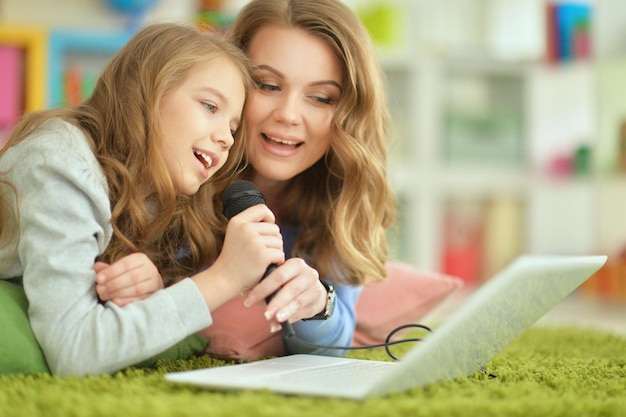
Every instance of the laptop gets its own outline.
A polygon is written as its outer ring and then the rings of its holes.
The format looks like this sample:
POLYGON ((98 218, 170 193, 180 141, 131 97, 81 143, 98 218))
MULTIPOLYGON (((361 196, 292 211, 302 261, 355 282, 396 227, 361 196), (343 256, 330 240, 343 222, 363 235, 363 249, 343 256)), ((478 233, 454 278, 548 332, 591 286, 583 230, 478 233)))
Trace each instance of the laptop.
POLYGON ((166 380, 176 383, 192 384, 215 390, 269 390, 279 394, 346 398, 361 400, 369 397, 389 394, 469 375, 480 370, 503 349, 598 270, 607 260, 607 256, 556 256, 522 255, 476 290, 463 304, 421 342, 417 343, 397 362, 392 362, 301 354, 205 369, 169 373, 165 375, 166 380))

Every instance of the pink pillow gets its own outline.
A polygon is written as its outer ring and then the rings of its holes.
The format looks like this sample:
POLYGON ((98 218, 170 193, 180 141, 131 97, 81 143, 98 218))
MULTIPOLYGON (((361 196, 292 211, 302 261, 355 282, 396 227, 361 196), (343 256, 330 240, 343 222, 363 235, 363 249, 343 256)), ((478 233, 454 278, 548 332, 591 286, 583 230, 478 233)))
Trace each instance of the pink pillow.
MULTIPOLYGON (((393 329, 404 324, 415 323, 450 294, 462 285, 461 279, 447 275, 419 270, 408 264, 397 262, 390 262, 386 264, 388 275, 386 280, 364 286, 356 305, 356 329, 352 345, 357 346, 367 344, 382 343, 393 329)), ((266 305, 262 302, 247 308, 243 305, 244 297, 238 296, 226 303, 212 313, 213 324, 199 333, 211 340, 205 352, 217 358, 252 360, 270 356, 282 356, 287 354, 281 332, 270 334, 268 321, 263 316, 266 305)))
POLYGON ((281 332, 271 333, 268 321, 264 318, 265 305, 264 301, 246 308, 243 304, 245 297, 238 296, 225 303, 212 313, 213 324, 199 333, 210 340, 205 352, 214 357, 228 359, 252 360, 270 356, 284 356, 287 352, 281 332))
MULTIPOLYGON (((415 323, 456 290, 462 286, 463 282, 460 278, 435 272, 420 270, 409 264, 398 262, 388 262, 386 266, 389 277, 384 281, 374 283, 364 286, 356 305, 356 311, 357 323, 353 342, 356 346, 384 342, 390 332, 401 325, 415 323)), ((395 335, 400 335, 405 332, 399 332, 395 335)))

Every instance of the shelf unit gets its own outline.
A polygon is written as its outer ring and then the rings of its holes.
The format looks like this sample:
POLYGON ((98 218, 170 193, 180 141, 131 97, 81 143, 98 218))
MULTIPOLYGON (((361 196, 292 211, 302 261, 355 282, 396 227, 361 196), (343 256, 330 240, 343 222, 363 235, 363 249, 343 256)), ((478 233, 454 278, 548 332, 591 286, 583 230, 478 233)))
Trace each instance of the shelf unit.
MULTIPOLYGON (((626 115, 626 82, 622 81, 626 65, 626 50, 618 40, 626 7, 617 1, 589 2, 593 9, 592 59, 549 64, 545 60, 545 1, 511 0, 507 1, 451 0, 447 2, 394 0, 391 4, 400 8, 408 27, 392 29, 408 36, 401 45, 379 45, 381 61, 387 79, 388 95, 395 131, 390 160, 390 174, 399 198, 400 214, 397 233, 392 240, 393 256, 426 269, 446 271, 449 256, 455 255, 458 264, 472 264, 468 257, 479 257, 482 265, 479 276, 484 280, 519 253, 551 253, 562 254, 617 253, 626 241, 626 228, 614 207, 626 208, 626 200, 614 191, 625 182, 615 175, 618 124, 626 115), (450 224, 458 239, 483 239, 479 252, 450 250, 450 224), (456 220, 476 221, 476 210, 482 212, 480 236, 472 236, 471 223, 459 227, 456 220), (529 36, 506 40, 506 32, 525 33, 531 28, 529 36)), ((351 4, 356 10, 374 0, 351 4)))
POLYGON ((17 46, 25 50, 24 108, 25 112, 64 105, 63 93, 65 80, 65 71, 72 65, 82 65, 95 76, 112 55, 116 52, 134 35, 129 32, 93 32, 82 30, 49 30, 43 27, 0 24, 0 45, 17 46))
MULTIPOLYGON (((122 47, 133 35, 129 32, 92 32, 81 30, 52 30, 50 36, 48 82, 48 107, 58 107, 66 104, 65 93, 66 72, 74 66, 79 66, 81 71, 93 80, 110 57, 122 47)), ((90 93, 88 85, 83 92, 83 96, 90 93)))

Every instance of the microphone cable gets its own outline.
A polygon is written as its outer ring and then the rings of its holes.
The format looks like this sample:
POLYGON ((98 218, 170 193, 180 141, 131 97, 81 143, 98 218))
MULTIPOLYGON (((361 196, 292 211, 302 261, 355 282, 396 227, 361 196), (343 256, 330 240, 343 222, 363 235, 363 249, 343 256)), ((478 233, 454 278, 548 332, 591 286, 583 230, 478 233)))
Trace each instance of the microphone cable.
MULTIPOLYGON (((399 326, 392 330, 387 336, 384 343, 363 345, 359 346, 342 346, 317 344, 306 341, 299 338, 293 332, 291 335, 285 336, 288 339, 294 338, 304 345, 310 347, 326 349, 351 350, 360 350, 384 347, 387 354, 393 361, 398 361, 402 360, 392 353, 389 347, 395 345, 404 343, 419 342, 423 341, 423 338, 409 338, 392 341, 391 338, 399 331, 410 328, 417 328, 425 330, 430 333, 434 331, 429 327, 422 324, 412 323, 399 326)), ((479 369, 486 374, 490 378, 497 378, 496 374, 489 372, 484 366, 479 369)))
POLYGON ((399 331, 409 328, 419 328, 432 333, 432 329, 427 326, 420 324, 406 324, 395 328, 387 336, 384 343, 362 345, 360 346, 348 346, 326 345, 312 343, 298 338, 294 333, 291 335, 285 335, 285 339, 297 339, 299 343, 309 347, 324 349, 351 350, 360 350, 384 347, 386 352, 390 358, 396 361, 401 360, 390 351, 390 346, 406 343, 423 341, 423 338, 410 338, 392 341, 391 338, 399 331))

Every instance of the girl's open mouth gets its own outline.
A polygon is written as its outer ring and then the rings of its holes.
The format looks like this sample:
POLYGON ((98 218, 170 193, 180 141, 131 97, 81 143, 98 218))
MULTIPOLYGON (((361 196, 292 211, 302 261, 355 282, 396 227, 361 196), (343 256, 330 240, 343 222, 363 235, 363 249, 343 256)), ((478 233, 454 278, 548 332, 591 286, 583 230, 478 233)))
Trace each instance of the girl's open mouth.
POLYGON ((202 152, 195 150, 193 150, 194 154, 195 157, 203 164, 206 169, 209 169, 213 164, 213 159, 208 155, 202 152))

